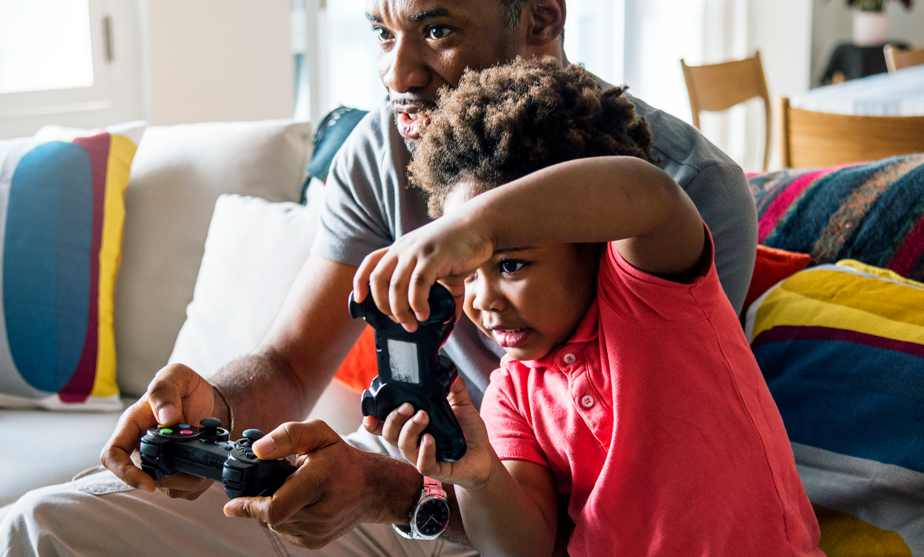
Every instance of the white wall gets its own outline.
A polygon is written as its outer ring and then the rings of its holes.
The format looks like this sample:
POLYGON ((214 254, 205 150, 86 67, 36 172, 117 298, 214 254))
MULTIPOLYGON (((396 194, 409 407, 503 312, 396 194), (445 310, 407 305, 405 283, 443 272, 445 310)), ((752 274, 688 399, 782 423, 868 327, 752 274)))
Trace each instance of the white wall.
POLYGON ((151 124, 162 125, 211 121, 272 119, 292 117, 294 110, 294 64, 292 50, 289 0, 147 0, 142 4, 146 14, 146 57, 150 62, 146 78, 146 117, 151 124))

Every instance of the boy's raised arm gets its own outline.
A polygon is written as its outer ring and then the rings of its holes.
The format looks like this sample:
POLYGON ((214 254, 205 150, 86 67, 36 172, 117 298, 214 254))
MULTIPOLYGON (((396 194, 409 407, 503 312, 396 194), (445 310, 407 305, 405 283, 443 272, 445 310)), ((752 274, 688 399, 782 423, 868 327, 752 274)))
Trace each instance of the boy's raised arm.
MULTIPOLYGON (((410 330, 415 329, 417 320, 426 318, 429 310, 427 299, 430 285, 441 279, 457 295, 461 295, 461 280, 490 258, 495 250, 548 243, 578 243, 617 242, 617 248, 629 263, 643 271, 677 280, 694 276, 698 270, 704 247, 704 228, 696 207, 674 180, 654 165, 633 157, 597 157, 574 160, 548 167, 469 199, 433 222, 402 237, 390 247, 374 253, 363 262, 354 278, 354 287, 360 300, 371 291, 379 308, 410 330)), ((464 191, 465 182, 455 187, 464 191)))

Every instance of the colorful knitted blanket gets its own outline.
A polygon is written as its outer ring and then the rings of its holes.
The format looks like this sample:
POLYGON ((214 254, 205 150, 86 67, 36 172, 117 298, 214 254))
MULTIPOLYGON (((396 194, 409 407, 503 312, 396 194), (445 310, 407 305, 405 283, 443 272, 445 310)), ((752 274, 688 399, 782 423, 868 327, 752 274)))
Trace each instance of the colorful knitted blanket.
POLYGON ((811 255, 813 264, 832 263, 842 259, 854 259, 871 265, 890 269, 905 277, 924 282, 924 154, 915 154, 862 164, 855 164, 819 169, 790 169, 752 176, 749 180, 757 207, 759 221, 758 242, 768 246, 811 255))

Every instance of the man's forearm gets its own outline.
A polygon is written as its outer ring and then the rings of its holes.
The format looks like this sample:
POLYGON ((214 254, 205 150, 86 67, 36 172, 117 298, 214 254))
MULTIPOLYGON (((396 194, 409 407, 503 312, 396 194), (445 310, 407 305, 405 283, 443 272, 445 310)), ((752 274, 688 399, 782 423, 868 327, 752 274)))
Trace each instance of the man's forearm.
POLYGON ((272 353, 263 352, 246 355, 232 361, 210 379, 215 388, 215 414, 227 427, 233 427, 232 436, 240 436, 243 430, 253 428, 268 432, 286 421, 301 421, 308 415, 329 381, 318 381, 311 390, 306 389, 289 365, 280 357, 274 357, 272 353))

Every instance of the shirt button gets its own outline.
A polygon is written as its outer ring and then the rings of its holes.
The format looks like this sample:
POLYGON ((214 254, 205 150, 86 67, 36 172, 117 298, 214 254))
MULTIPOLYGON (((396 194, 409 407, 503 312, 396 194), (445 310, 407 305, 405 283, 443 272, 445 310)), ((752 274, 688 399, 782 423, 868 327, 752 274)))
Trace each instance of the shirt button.
POLYGON ((581 398, 581 402, 582 406, 589 409, 590 408, 594 405, 595 401, 593 397, 589 395, 585 395, 581 398))
POLYGON ((566 364, 572 364, 577 360, 576 356, 572 353, 569 353, 565 354, 563 359, 566 364))

